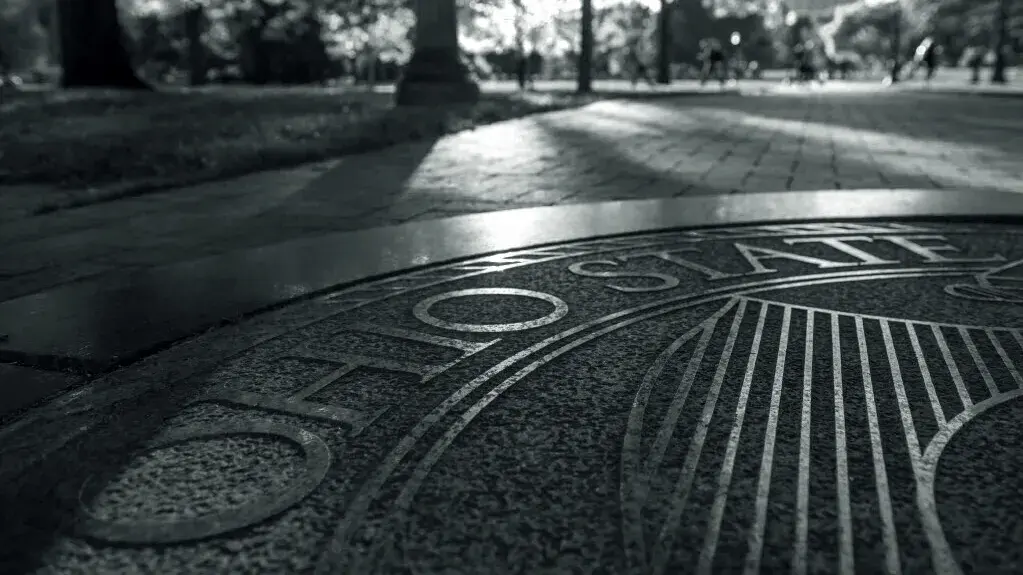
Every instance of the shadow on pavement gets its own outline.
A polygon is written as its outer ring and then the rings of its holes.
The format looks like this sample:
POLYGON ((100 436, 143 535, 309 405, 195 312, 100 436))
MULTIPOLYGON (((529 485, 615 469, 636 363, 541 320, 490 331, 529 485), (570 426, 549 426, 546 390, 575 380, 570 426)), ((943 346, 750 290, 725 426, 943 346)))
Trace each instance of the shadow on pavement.
MULTIPOLYGON (((60 535, 69 533, 83 516, 92 494, 119 478, 137 454, 123 448, 122 444, 141 446, 158 435, 166 418, 180 410, 180 403, 190 389, 206 384, 200 376, 185 387, 168 386, 131 402, 145 402, 150 415, 143 419, 129 419, 128 414, 138 411, 122 405, 84 415, 103 421, 101 427, 72 449, 61 449, 15 479, 0 477, 0 505, 5 519, 0 525, 0 573, 28 573, 43 567, 42 558, 60 535), (88 494, 81 491, 87 479, 91 487, 88 494)), ((352 179, 351 171, 329 171, 295 193, 274 195, 257 204, 242 207, 247 213, 240 213, 237 202, 224 203, 220 216, 225 225, 211 228, 214 234, 205 240, 232 238, 234 248, 252 247, 307 236, 311 227, 326 226, 335 216, 330 207, 355 201, 365 202, 367 215, 382 208, 388 196, 379 190, 403 187, 432 149, 435 139, 408 144, 391 155, 385 171, 371 162, 359 167, 368 171, 367 178, 352 179), (374 188, 361 189, 357 186, 370 180, 374 188)), ((176 323, 212 326, 228 318, 219 316, 217 301, 235 297, 230 285, 205 285, 202 277, 186 277, 170 283, 133 283, 134 290, 144 289, 146 294, 126 303, 117 290, 97 291, 86 307, 91 310, 83 325, 39 326, 43 333, 48 329, 76 330, 88 340, 128 343, 146 336, 126 328, 139 325, 131 319, 138 309, 166 309, 176 323)), ((52 425, 38 430, 38 442, 27 446, 2 445, 3 457, 31 457, 64 431, 83 420, 61 413, 52 425)), ((50 368, 73 368, 100 371, 131 362, 173 344, 165 342, 156 349, 139 349, 137 354, 119 356, 113 364, 69 365, 63 357, 2 357, 5 361, 13 359, 50 368)), ((323 257, 297 251, 292 259, 280 264, 296 267, 319 265, 316 259, 323 257)), ((168 329, 168 324, 146 324, 146 330, 168 329)), ((268 274, 280 275, 281 268, 267 269, 268 274)), ((343 161, 358 162, 358 157, 343 161)))
MULTIPOLYGON (((43 558, 59 537, 71 533, 84 515, 93 495, 123 474, 137 453, 122 448, 124 444, 141 447, 158 435, 166 418, 180 410, 182 402, 191 389, 208 384, 200 376, 186 386, 179 384, 160 387, 148 395, 131 400, 131 404, 145 402, 147 410, 137 410, 126 404, 104 405, 98 411, 82 414, 55 414, 55 419, 36 431, 36 438, 29 446, 1 445, 4 457, 29 459, 48 447, 55 439, 92 417, 102 423, 72 449, 60 449, 15 478, 0 477, 0 506, 4 511, 4 520, 0 525, 0 540, 4 541, 0 555, 0 573, 28 573, 44 567, 43 558), (150 412, 144 419, 131 416, 144 411, 150 412), (87 480, 91 488, 84 494, 82 488, 87 480)), ((207 314, 206 325, 217 319, 217 299, 233 297, 229 286, 203 285, 203 277, 181 277, 179 282, 134 286, 149 290, 128 305, 116 291, 97 292, 97 298, 87 306, 91 311, 86 325, 49 327, 53 329, 86 330, 89 338, 122 340, 143 337, 122 328, 131 322, 134 307, 166 309, 171 304, 171 314, 188 322, 189 315, 207 314)), ((281 213, 300 218, 325 207, 339 195, 361 194, 372 197, 374 190, 351 190, 353 183, 335 172, 326 174, 298 195, 277 198, 243 223, 231 227, 222 233, 246 235, 246 225, 254 225, 262 218, 271 218, 288 236, 287 220, 279 220, 281 213)), ((425 142, 411 147, 401 156, 405 163, 391 162, 389 170, 377 172, 381 186, 402 186, 430 151, 433 142, 425 142)), ((299 267, 317 263, 297 252, 290 264, 299 267)), ((165 325, 155 324, 146 329, 167 329, 165 325)), ((265 235, 251 238, 260 242, 267 241, 265 235)), ((278 274, 281 269, 271 269, 267 273, 278 274)), ((120 361, 129 361, 136 358, 123 356, 120 361)))
MULTIPOLYGON (((367 227, 361 223, 383 209, 433 151, 435 137, 385 150, 386 166, 354 157, 342 159, 339 168, 317 173, 258 175, 229 186, 210 184, 158 196, 122 199, 115 203, 90 206, 43 216, 44 226, 36 219, 20 221, 3 229, 0 262, 34 262, 47 257, 47 265, 37 271, 21 270, 17 277, 6 277, 0 287, 0 301, 77 281, 89 274, 56 273, 62 266, 70 270, 95 265, 104 273, 115 267, 165 264, 231 250, 256 247, 322 233, 367 227)), ((302 253, 286 265, 302 265, 302 253)))
POLYGON ((565 162, 581 174, 607 174, 599 185, 608 189, 603 193, 590 190, 585 199, 589 201, 631 199, 680 196, 689 193, 713 194, 728 193, 734 190, 700 183, 699 179, 671 170, 672 165, 686 161, 681 157, 672 157, 665 149, 673 146, 672 138, 674 130, 661 123, 644 123, 594 110, 586 118, 568 122, 553 118, 541 118, 535 121, 542 131, 553 138, 553 145, 571 156, 565 162), (633 143, 638 133, 648 138, 645 145, 624 147, 616 145, 625 134, 633 137, 628 140, 633 143), (657 188, 639 191, 648 186, 657 188))
POLYGON ((320 232, 325 233, 344 229, 346 224, 355 224, 385 209, 393 199, 396 190, 404 190, 409 181, 434 150, 438 138, 431 137, 419 141, 400 145, 382 152, 385 161, 363 161, 358 157, 342 158, 336 169, 331 169, 293 193, 271 198, 257 205, 246 208, 246 213, 225 213, 225 225, 203 238, 204 242, 230 241, 232 249, 241 249, 270 244, 306 236, 320 232))
MULTIPOLYGON (((4 511, 4 521, 0 523, 0 540, 4 541, 0 554, 0 572, 13 574, 34 572, 45 567, 43 558, 60 537, 73 535, 93 499, 93 495, 122 475, 137 456, 137 451, 123 446, 142 447, 160 433, 164 422, 182 408, 182 399, 190 390, 205 383, 203 376, 184 387, 169 386, 130 401, 131 405, 120 404, 87 414, 95 418, 97 425, 81 439, 72 439, 73 449, 61 449, 19 477, 12 479, 0 475, 0 504, 4 511), (136 409, 137 402, 146 402, 146 410, 136 409), (148 415, 141 417, 128 415, 147 411, 148 415)), ((45 447, 49 439, 42 434, 64 431, 69 426, 82 423, 81 414, 65 416, 61 414, 51 429, 45 426, 39 430, 38 445, 31 445, 29 449, 45 447)), ((5 446, 5 456, 18 456, 17 447, 5 446)))

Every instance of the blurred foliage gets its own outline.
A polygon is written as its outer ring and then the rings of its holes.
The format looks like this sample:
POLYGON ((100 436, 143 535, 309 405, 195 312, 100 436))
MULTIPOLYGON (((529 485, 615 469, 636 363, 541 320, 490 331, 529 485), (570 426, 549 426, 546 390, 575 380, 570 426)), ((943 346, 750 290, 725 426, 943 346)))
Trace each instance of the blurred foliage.
POLYGON ((714 38, 723 46, 741 54, 745 60, 757 60, 764 66, 773 66, 782 59, 786 31, 782 26, 772 26, 767 2, 740 2, 733 0, 722 1, 715 4, 676 0, 672 14, 673 36, 673 61, 688 63, 695 62, 700 49, 699 44, 703 38, 714 38), (731 37, 737 31, 741 44, 732 48, 731 37))
MULTIPOLYGON (((223 83, 272 84, 313 84, 345 78, 361 81, 391 81, 397 76, 400 65, 410 56, 414 31, 413 0, 118 0, 126 46, 140 75, 153 82, 178 84, 223 83)), ((460 33, 467 58, 480 76, 512 76, 520 53, 536 53, 542 76, 554 78, 574 77, 579 44, 580 0, 458 0, 460 33)), ((690 0, 672 1, 672 60, 679 63, 695 63, 700 39, 713 36, 726 44, 732 32, 741 32, 745 57, 766 62, 773 60, 778 37, 765 23, 767 1, 720 0, 713 4, 690 0)), ((631 54, 648 63, 657 59, 657 0, 597 0, 594 13, 594 70, 598 77, 622 71, 631 54)), ((52 20, 52 0, 0 0, 0 49, 8 66, 23 73, 51 71, 57 66, 52 20)))
MULTIPOLYGON (((411 52, 414 30, 413 0, 118 0, 129 51, 142 77, 162 83, 190 83, 313 84, 347 78, 359 81, 392 81, 411 52)), ((580 0, 458 0, 460 31, 467 58, 480 76, 512 76, 520 53, 534 52, 542 58, 541 75, 554 78, 574 77, 579 43, 580 0)), ((855 52, 863 56, 882 56, 890 52, 895 14, 901 10, 907 50, 923 35, 935 35, 953 62, 970 46, 991 46, 998 0, 897 0, 887 3, 866 3, 842 17, 831 38, 835 50, 855 52)), ((747 60, 759 60, 765 67, 785 63, 795 27, 784 23, 789 8, 781 0, 675 0, 671 2, 671 60, 677 63, 695 63, 701 39, 712 37, 728 47, 731 35, 738 31, 743 41, 734 50, 747 60)), ((599 76, 623 72, 632 56, 649 63, 657 59, 657 0, 597 0, 594 15, 594 72, 599 76)), ((0 62, 10 69, 45 77, 56 67, 52 0, 0 0, 0 62)), ((1023 39, 1023 0, 1010 0, 1009 26, 1017 52, 1023 39)))
POLYGON ((834 38, 837 50, 854 52, 863 57, 890 57, 892 49, 892 40, 895 23, 902 9, 897 3, 889 3, 863 8, 846 16, 838 27, 834 38))
MULTIPOLYGON (((899 0, 894 2, 864 6, 846 16, 838 27, 835 37, 837 49, 857 52, 862 56, 890 56, 896 19, 901 18, 903 37, 902 46, 905 57, 909 56, 924 37, 931 36, 941 45, 946 63, 957 64, 970 49, 985 51, 991 50, 995 42, 998 0, 899 0)), ((1007 22, 1012 52, 1023 51, 1023 2, 1008 0, 1009 18, 1007 22)))
MULTIPOLYGON (((958 61, 968 48, 980 48, 986 51, 995 45, 999 0, 909 0, 909 5, 921 23, 921 32, 933 35, 944 44, 947 57, 953 61, 958 61)), ((1006 23, 1009 34, 1010 53, 1023 53, 1023 3, 1017 0, 1007 0, 1008 18, 1006 23)))
POLYGON ((32 0, 0 0, 0 64, 11 69, 31 69, 47 65, 48 39, 48 30, 50 23, 51 11, 42 9, 32 0))

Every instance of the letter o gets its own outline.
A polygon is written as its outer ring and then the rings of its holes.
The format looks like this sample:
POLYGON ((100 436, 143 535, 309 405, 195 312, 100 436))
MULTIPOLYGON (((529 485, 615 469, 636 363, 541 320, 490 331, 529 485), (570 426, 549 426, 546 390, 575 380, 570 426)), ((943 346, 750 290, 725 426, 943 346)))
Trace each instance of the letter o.
MULTIPOLYGON (((133 544, 167 544, 201 540, 250 526, 279 514, 295 505, 310 494, 324 479, 330 466, 331 458, 329 447, 316 435, 300 428, 269 422, 238 422, 212 426, 191 426, 173 430, 144 451, 150 452, 193 441, 235 435, 259 435, 285 439, 300 448, 304 456, 301 476, 284 490, 276 493, 268 493, 242 506, 220 510, 203 516, 176 520, 160 520, 134 519, 121 521, 101 519, 90 514, 82 503, 84 515, 78 526, 79 534, 112 543, 133 544)), ((91 477, 83 484, 80 500, 84 500, 87 490, 90 495, 97 495, 103 486, 88 489, 91 477)))
POLYGON ((429 297, 419 302, 414 306, 413 313, 415 317, 424 323, 436 327, 455 331, 483 333, 520 331, 545 326, 562 319, 569 311, 566 303, 558 297, 540 292, 513 288, 475 288, 449 292, 429 297), (545 316, 528 321, 498 324, 478 324, 450 322, 437 318, 430 313, 430 308, 439 302, 455 298, 481 295, 502 295, 528 297, 545 301, 553 305, 555 309, 545 316))

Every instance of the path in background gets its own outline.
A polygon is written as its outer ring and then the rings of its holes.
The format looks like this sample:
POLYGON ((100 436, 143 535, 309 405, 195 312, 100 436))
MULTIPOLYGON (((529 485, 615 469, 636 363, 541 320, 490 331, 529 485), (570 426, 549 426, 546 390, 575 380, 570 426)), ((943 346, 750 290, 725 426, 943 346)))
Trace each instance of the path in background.
POLYGON ((686 195, 853 188, 903 188, 1023 191, 1023 99, 986 99, 983 106, 964 106, 963 98, 899 93, 878 88, 855 91, 834 84, 822 89, 785 89, 759 95, 668 99, 643 102, 608 101, 584 108, 491 125, 434 141, 401 145, 387 150, 309 166, 6 222, 0 229, 0 299, 8 299, 86 277, 114 273, 334 231, 359 229, 466 213, 575 202, 673 197, 686 195))

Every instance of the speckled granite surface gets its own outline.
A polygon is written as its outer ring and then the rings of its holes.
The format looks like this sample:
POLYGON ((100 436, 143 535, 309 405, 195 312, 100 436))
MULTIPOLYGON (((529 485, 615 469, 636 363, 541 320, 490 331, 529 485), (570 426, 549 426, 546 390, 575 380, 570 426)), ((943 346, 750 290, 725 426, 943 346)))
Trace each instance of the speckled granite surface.
POLYGON ((0 427, 1 572, 6 573, 885 573, 1018 573, 1023 568, 1019 527, 1023 375, 1023 230, 1006 225, 958 223, 861 223, 679 231, 581 242, 432 267, 351 288, 207 333, 104 377, 0 427))

